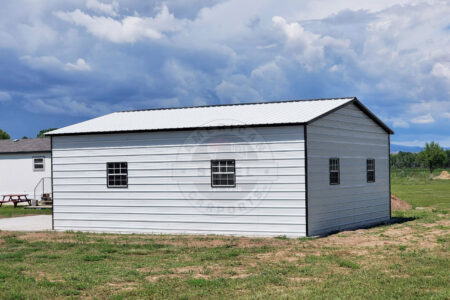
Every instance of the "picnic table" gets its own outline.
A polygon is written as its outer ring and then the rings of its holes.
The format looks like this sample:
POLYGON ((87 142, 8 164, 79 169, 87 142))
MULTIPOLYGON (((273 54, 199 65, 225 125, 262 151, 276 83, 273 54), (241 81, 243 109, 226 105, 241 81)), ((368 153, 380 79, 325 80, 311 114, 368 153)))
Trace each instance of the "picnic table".
POLYGON ((16 206, 17 208, 17 204, 21 202, 28 202, 28 203, 31 207, 31 200, 27 198, 27 195, 29 194, 6 194, 8 195, 3 195, 3 197, 1 201, 0 202, 0 207, 1 207, 3 203, 12 202, 13 202, 15 208, 16 206))

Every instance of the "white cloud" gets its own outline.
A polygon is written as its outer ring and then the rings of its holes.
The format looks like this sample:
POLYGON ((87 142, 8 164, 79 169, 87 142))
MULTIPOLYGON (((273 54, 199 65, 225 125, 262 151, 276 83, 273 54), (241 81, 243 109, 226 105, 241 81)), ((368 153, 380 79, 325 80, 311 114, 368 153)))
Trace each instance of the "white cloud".
POLYGON ((11 95, 7 92, 0 91, 0 102, 4 102, 9 101, 12 99, 11 95))
POLYGON ((2 91, 0 91, 0 102, 4 102, 9 101, 13 98, 11 96, 8 92, 2 91))
POLYGON ((71 63, 66 63, 65 67, 67 70, 84 71, 90 71, 91 69, 90 65, 86 63, 85 59, 79 58, 76 62, 75 64, 71 63))
POLYGON ((185 21, 177 19, 169 11, 168 7, 164 5, 158 14, 153 18, 143 18, 136 16, 127 16, 121 20, 117 20, 110 17, 96 16, 91 16, 77 9, 71 12, 64 12, 60 11, 55 13, 60 19, 73 23, 79 26, 85 27, 87 31, 94 35, 108 40, 115 43, 134 43, 140 40, 147 39, 157 40, 162 38, 164 33, 177 31, 182 29, 185 21))
POLYGON ((78 116, 96 116, 105 114, 113 111, 114 107, 106 103, 91 101, 87 102, 87 101, 73 99, 68 97, 62 97, 64 98, 52 99, 34 99, 28 102, 26 109, 34 113, 60 114, 78 116))
POLYGON ((432 69, 431 74, 438 77, 442 77, 448 80, 450 80, 450 62, 446 63, 441 63, 439 62, 434 64, 432 69))
POLYGON ((446 112, 442 114, 443 117, 448 118, 450 119, 450 112, 446 112))
POLYGON ((38 57, 26 56, 19 58, 30 67, 34 69, 41 70, 53 70, 57 69, 71 71, 90 71, 91 67, 88 65, 84 59, 80 58, 77 59, 76 63, 69 63, 64 64, 57 58, 53 56, 42 56, 38 57))
POLYGON ((289 23, 283 18, 279 16, 274 16, 272 20, 274 27, 280 29, 284 34, 286 38, 286 42, 285 46, 299 62, 305 66, 308 71, 318 71, 325 65, 325 49, 328 47, 335 49, 347 49, 351 43, 347 40, 341 40, 333 38, 329 36, 322 36, 311 32, 304 29, 300 24, 295 22, 289 23))
POLYGON ((408 122, 401 118, 394 118, 390 121, 392 121, 393 127, 400 128, 408 128, 410 127, 408 122))
POLYGON ((113 1, 109 4, 105 3, 95 0, 87 0, 86 5, 87 8, 90 9, 112 16, 117 16, 117 12, 119 5, 118 1, 113 1))
POLYGON ((431 114, 426 114, 412 119, 411 122, 417 124, 427 124, 434 123, 435 121, 435 120, 431 114))
POLYGON ((62 69, 64 68, 64 64, 57 58, 53 56, 45 56, 35 57, 27 55, 26 56, 22 56, 20 59, 24 62, 30 67, 34 69, 41 69, 45 70, 56 69, 62 69))

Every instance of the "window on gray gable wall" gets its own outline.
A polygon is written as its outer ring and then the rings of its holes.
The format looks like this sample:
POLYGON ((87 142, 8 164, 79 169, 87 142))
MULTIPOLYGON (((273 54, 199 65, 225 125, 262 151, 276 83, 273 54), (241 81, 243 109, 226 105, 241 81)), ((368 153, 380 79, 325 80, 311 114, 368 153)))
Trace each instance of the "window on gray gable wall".
POLYGON ((329 161, 329 181, 330 185, 339 185, 340 183, 340 163, 339 158, 330 158, 329 161))
POLYGON ((368 183, 375 182, 375 159, 367 159, 366 165, 367 171, 367 181, 368 183))

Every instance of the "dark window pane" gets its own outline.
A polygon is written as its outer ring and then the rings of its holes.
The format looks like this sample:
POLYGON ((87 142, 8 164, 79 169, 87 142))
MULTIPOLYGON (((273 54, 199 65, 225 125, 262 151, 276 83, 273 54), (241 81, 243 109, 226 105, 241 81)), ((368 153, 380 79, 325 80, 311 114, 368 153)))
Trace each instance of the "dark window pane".
POLYGON ((211 168, 212 186, 225 187, 235 187, 235 160, 212 160, 211 163, 211 168))
POLYGON ((114 163, 116 162, 112 163, 107 163, 107 174, 108 180, 107 178, 108 187, 127 187, 128 183, 128 176, 127 163, 121 162, 114 163))

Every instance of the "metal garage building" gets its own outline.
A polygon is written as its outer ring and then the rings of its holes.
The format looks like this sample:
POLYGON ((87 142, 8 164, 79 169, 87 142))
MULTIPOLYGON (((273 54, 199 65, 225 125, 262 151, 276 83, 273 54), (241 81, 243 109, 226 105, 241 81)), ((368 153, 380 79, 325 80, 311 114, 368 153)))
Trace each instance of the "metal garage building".
POLYGON ((390 219, 390 182, 389 167, 390 129, 355 98, 339 98, 164 109, 117 112, 50 132, 52 139, 52 166, 54 209, 54 229, 108 232, 229 234, 256 236, 274 236, 285 235, 295 237, 325 234, 333 231, 365 226, 390 219))

